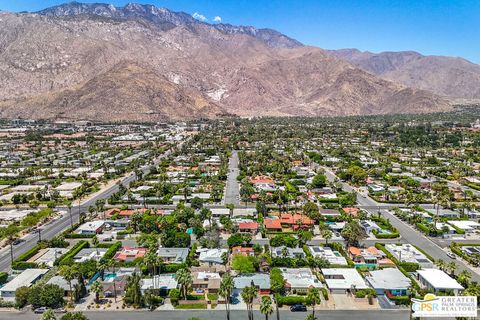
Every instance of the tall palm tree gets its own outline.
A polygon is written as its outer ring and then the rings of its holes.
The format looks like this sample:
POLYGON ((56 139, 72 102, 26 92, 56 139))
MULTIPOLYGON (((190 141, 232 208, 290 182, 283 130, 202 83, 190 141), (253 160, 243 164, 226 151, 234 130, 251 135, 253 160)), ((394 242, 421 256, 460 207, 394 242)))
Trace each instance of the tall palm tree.
POLYGON ((265 314, 265 319, 268 320, 268 316, 273 313, 272 299, 268 296, 263 296, 262 299, 260 307, 260 311, 264 316, 265 314))
POLYGON ((99 301, 100 294, 102 293, 103 289, 103 287, 99 280, 98 279, 94 281, 90 287, 90 289, 94 294, 95 292, 95 302, 98 303, 99 301))
POLYGON ((225 306, 226 310, 227 320, 230 320, 230 305, 232 292, 234 288, 234 281, 232 276, 227 272, 228 273, 225 273, 220 284, 219 293, 219 295, 225 299, 225 306))
POLYGON ((76 278, 77 274, 77 268, 73 266, 75 265, 70 266, 66 265, 62 265, 59 271, 59 274, 68 282, 70 291, 69 289, 70 302, 73 303, 73 298, 72 281, 76 278))
POLYGON ((310 288, 308 291, 307 295, 307 299, 312 307, 312 318, 315 319, 315 306, 321 302, 320 293, 319 289, 317 288, 310 288))
POLYGON ((102 281, 104 280, 105 276, 105 272, 110 266, 108 260, 102 259, 101 260, 97 262, 97 269, 100 273, 100 277, 102 281))
POLYGON ((257 290, 256 286, 252 283, 250 286, 243 288, 241 292, 241 296, 244 302, 246 303, 247 307, 248 316, 248 320, 253 320, 253 302, 254 300, 257 296, 257 290))
POLYGON ((321 237, 322 236, 325 240, 325 244, 328 245, 328 240, 329 240, 333 237, 333 233, 330 229, 326 228, 324 228, 320 230, 321 237))
POLYGON ((188 269, 181 269, 177 271, 176 275, 177 281, 181 286, 182 291, 184 299, 186 300, 188 291, 193 282, 193 280, 191 274, 188 269))

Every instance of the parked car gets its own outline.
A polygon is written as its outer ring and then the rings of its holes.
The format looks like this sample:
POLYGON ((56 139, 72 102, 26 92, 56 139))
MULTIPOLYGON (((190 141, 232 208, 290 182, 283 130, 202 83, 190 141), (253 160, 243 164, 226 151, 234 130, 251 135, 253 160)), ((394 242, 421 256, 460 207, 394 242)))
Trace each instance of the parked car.
POLYGON ((66 313, 66 310, 63 308, 58 308, 53 311, 56 313, 66 313))
POLYGON ((456 255, 455 254, 451 252, 447 252, 447 256, 452 259, 456 259, 456 255))
POLYGON ((35 315, 36 314, 42 314, 48 310, 48 308, 44 307, 40 307, 34 310, 35 315))
POLYGON ((302 304, 295 304, 290 307, 290 310, 293 312, 306 312, 307 310, 306 306, 302 304))

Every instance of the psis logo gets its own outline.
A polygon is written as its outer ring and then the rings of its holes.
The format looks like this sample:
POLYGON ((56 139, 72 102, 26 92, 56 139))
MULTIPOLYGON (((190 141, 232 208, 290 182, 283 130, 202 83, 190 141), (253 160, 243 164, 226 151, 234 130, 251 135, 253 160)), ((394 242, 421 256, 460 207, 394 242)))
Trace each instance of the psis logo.
POLYGON ((440 296, 438 297, 430 293, 424 296, 424 300, 412 298, 412 306, 413 316, 418 317, 477 317, 477 296, 440 296))

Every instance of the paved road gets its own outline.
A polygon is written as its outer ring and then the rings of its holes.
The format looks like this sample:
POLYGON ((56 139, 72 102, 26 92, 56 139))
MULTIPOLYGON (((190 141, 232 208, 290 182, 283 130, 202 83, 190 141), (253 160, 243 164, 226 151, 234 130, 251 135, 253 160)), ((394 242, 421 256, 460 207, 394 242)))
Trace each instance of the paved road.
MULTIPOLYGON (((425 251, 435 259, 441 259, 446 262, 450 262, 452 261, 456 263, 458 268, 456 273, 466 270, 472 274, 472 281, 480 282, 480 275, 474 272, 461 261, 452 259, 447 256, 445 251, 438 245, 409 225, 399 219, 387 210, 380 210, 383 217, 388 218, 394 227, 398 229, 403 239, 425 251)), ((360 206, 374 206, 378 204, 376 201, 367 196, 358 195, 357 200, 360 206)), ((336 177, 334 173, 327 168, 324 167, 328 180, 333 181, 336 177)), ((346 183, 342 183, 344 190, 348 192, 354 191, 352 187, 346 183)))
MULTIPOLYGON (((173 320, 187 320, 193 317, 203 320, 222 320, 226 319, 226 315, 224 311, 218 310, 180 310, 173 311, 156 311, 152 312, 144 311, 124 312, 120 311, 104 312, 106 311, 88 312, 83 313, 91 320, 109 320, 113 319, 120 320, 129 320, 133 319, 140 320, 160 319, 173 320)), ((316 311, 316 318, 323 320, 341 320, 348 319, 379 320, 385 319, 392 320, 405 320, 409 318, 409 311, 404 309, 402 310, 342 310, 316 311)), ((27 320, 36 320, 41 316, 30 313, 0 313, 0 320, 6 319, 27 320)), ((285 320, 304 320, 310 312, 293 312, 282 310, 280 312, 280 319, 285 320)), ((247 320, 247 311, 244 311, 231 310, 231 320, 247 320)), ((254 311, 254 319, 264 319, 265 315, 261 315, 259 311, 254 311)), ((276 316, 275 312, 268 318, 275 320, 276 316)))
MULTIPOLYGON (((74 223, 78 222, 79 218, 80 212, 88 212, 88 208, 93 205, 95 205, 96 200, 101 199, 107 199, 114 193, 118 191, 119 185, 115 184, 103 190, 96 195, 83 202, 80 206, 72 206, 71 211, 71 218, 68 213, 57 219, 41 227, 41 239, 50 239, 61 233, 71 225, 71 220, 74 223)), ((23 238, 24 241, 13 247, 13 256, 14 258, 20 255, 36 245, 36 244, 39 239, 37 234, 30 234, 23 238)), ((8 246, 0 251, 0 271, 9 271, 11 268, 11 260, 10 247, 8 246)), ((158 165, 163 157, 167 157, 173 150, 169 150, 153 161, 152 165, 143 165, 140 169, 145 174, 149 172, 153 166, 158 165)), ((121 184, 127 187, 133 181, 137 179, 136 175, 132 172, 126 176, 121 180, 121 184)), ((67 207, 57 207, 56 210, 68 211, 67 207)), ((177 145, 180 147, 183 143, 177 145)))
POLYGON ((239 174, 239 170, 238 166, 239 164, 238 151, 233 149, 229 162, 227 179, 225 191, 224 202, 226 204, 233 204, 236 206, 240 205, 239 184, 237 180, 239 174))

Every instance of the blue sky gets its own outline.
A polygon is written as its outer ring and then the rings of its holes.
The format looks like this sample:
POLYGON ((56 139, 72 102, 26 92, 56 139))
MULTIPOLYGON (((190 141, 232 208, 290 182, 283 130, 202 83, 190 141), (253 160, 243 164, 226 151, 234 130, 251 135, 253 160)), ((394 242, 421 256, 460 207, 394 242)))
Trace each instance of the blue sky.
MULTIPOLYGON (((148 1, 136 0, 140 3, 148 3, 178 11, 182 11, 192 14, 197 13, 206 17, 210 23, 216 16, 221 17, 222 22, 239 25, 252 25, 259 28, 266 27, 275 29, 304 43, 327 49, 354 48, 376 52, 387 51, 413 50, 425 54, 459 56, 480 64, 480 0, 449 1, 443 0, 319 0, 192 0, 152 0, 148 1)), ((0 0, 0 9, 11 11, 34 11, 65 2, 53 0, 0 0)), ((104 0, 90 1, 86 0, 82 2, 107 2, 116 5, 121 5, 135 1, 104 0)))

